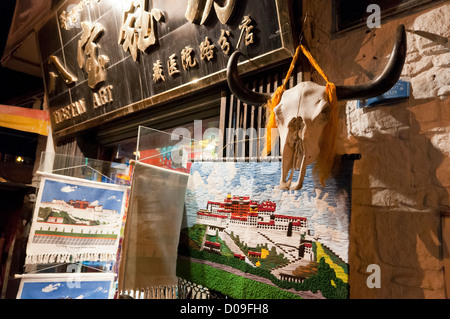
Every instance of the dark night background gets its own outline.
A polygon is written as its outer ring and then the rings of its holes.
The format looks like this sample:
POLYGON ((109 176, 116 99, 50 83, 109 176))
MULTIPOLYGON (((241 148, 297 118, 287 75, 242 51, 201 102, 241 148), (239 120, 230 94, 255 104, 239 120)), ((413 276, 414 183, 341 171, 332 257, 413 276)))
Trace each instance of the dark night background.
MULTIPOLYGON (((0 67, 0 77, 1 81, 0 96, 0 104, 6 104, 8 105, 11 99, 20 97, 20 96, 43 88, 43 84, 42 79, 37 77, 14 71, 8 68, 0 67)), ((0 54, 3 55, 5 46, 14 12, 16 1, 14 0, 0 0, 0 54)))

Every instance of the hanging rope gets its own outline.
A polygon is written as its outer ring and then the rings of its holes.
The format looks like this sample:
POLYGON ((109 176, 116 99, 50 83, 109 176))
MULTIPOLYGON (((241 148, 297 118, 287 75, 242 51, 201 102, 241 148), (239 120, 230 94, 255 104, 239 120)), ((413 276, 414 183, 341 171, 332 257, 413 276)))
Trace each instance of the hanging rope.
POLYGON ((271 99, 267 102, 267 106, 270 112, 269 119, 267 123, 265 136, 266 144, 265 148, 263 151, 263 156, 267 156, 270 152, 271 148, 271 130, 277 127, 276 122, 275 115, 273 109, 278 105, 285 90, 286 84, 290 77, 295 67, 299 55, 300 49, 300 45, 296 49, 294 56, 288 71, 285 79, 282 85, 278 87, 274 94, 273 94, 271 99))

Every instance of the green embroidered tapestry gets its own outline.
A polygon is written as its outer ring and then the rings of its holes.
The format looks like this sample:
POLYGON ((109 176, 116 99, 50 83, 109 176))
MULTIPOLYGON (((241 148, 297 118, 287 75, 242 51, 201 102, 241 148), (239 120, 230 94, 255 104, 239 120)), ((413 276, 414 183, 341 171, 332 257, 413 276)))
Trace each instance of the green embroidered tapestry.
POLYGON ((348 298, 348 253, 353 159, 343 159, 337 175, 328 180, 326 187, 318 187, 312 176, 312 166, 308 167, 303 188, 299 191, 280 190, 278 186, 281 170, 281 162, 204 162, 192 164, 186 196, 186 207, 178 251, 177 276, 231 298, 244 299, 263 298, 267 299, 316 298, 348 298))

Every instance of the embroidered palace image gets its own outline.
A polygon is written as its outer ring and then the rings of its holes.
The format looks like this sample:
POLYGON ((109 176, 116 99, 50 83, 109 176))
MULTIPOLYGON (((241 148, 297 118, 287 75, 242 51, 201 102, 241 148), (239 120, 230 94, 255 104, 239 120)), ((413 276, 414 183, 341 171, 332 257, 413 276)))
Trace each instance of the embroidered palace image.
MULTIPOLYGON (((223 202, 208 201, 208 209, 197 211, 197 224, 206 226, 205 233, 205 238, 218 234, 228 247, 232 247, 235 258, 243 259, 252 264, 261 265, 260 259, 265 259, 269 254, 268 250, 263 248, 259 252, 241 248, 234 244, 238 238, 250 247, 255 247, 259 246, 273 248, 278 254, 282 254, 291 262, 304 260, 313 261, 312 243, 313 237, 308 234, 306 218, 276 214, 276 203, 269 201, 265 201, 260 204, 251 200, 248 196, 233 196, 229 194, 223 202), (243 256, 253 257, 255 258, 247 258, 243 256)), ((204 240, 201 249, 206 249, 215 252, 220 252, 220 243, 204 240)))
POLYGON ((102 183, 59 175, 47 173, 41 180, 27 247, 27 264, 60 262, 82 260, 101 260, 106 261, 115 260, 125 208, 126 188, 119 185, 102 183))
POLYGON ((310 166, 302 191, 286 191, 278 189, 278 177, 281 170, 281 163, 193 163, 186 198, 186 214, 180 239, 178 265, 178 276, 233 298, 348 298, 348 227, 349 223, 351 179, 352 161, 347 168, 325 188, 318 188, 312 179, 310 166))

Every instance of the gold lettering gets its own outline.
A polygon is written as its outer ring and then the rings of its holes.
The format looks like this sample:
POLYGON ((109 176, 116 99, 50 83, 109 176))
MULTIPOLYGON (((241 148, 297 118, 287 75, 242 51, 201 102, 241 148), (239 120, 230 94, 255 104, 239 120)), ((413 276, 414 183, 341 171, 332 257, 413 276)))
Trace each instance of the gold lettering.
MULTIPOLYGON (((64 81, 67 85, 71 85, 77 81, 77 77, 74 76, 70 71, 65 68, 57 56, 51 55, 48 60, 48 64, 53 64, 56 66, 57 70, 61 76, 62 76, 64 81)), ((53 74, 55 73, 51 72, 49 72, 53 74)))
POLYGON ((109 101, 108 102, 108 97, 106 89, 102 89, 98 92, 100 93, 100 97, 102 104, 103 105, 107 104, 109 101))
POLYGON ((124 51, 129 51, 134 61, 136 61, 138 57, 138 50, 144 52, 147 48, 156 44, 157 40, 155 21, 158 22, 164 22, 164 15, 162 11, 154 8, 149 10, 147 1, 141 0, 129 0, 124 1, 123 10, 123 18, 118 43, 122 46, 124 51))
POLYGON ((228 55, 230 50, 230 44, 227 37, 231 36, 230 35, 230 31, 224 30, 222 28, 221 33, 221 35, 218 42, 221 48, 226 55, 228 55))
POLYGON ((107 91, 108 91, 109 101, 110 102, 114 101, 113 100, 112 93, 113 86, 111 85, 110 85, 106 87, 107 91))
POLYGON ((169 56, 169 59, 167 63, 168 70, 168 74, 171 76, 175 76, 176 74, 180 74, 180 70, 179 72, 178 67, 176 60, 176 54, 171 54, 173 55, 169 56))
POLYGON ((165 77, 163 73, 162 64, 160 60, 158 60, 154 63, 153 64, 153 80, 155 83, 161 81, 165 81, 165 77))
POLYGON ((69 107, 71 114, 71 118, 73 118, 79 115, 78 113, 77 102, 75 102, 69 105, 71 106, 69 107))
POLYGON ((222 24, 226 24, 231 16, 234 10, 235 6, 237 0, 225 0, 223 6, 220 6, 217 2, 219 1, 209 0, 192 0, 188 0, 187 8, 185 13, 185 17, 189 22, 193 23, 197 23, 203 25, 206 20, 211 12, 212 6, 214 3, 214 9, 216 13, 218 19, 222 24))
POLYGON ((182 65, 184 70, 188 70, 196 66, 197 66, 198 61, 193 56, 194 52, 192 48, 190 46, 186 46, 181 52, 181 57, 182 65))
POLYGON ((95 43, 104 31, 103 26, 98 23, 94 24, 86 21, 81 23, 83 30, 81 37, 78 43, 77 60, 79 67, 84 69, 88 74, 88 85, 92 90, 101 82, 105 81, 106 77, 106 68, 109 61, 108 57, 104 55, 98 55, 98 45, 95 43))
POLYGON ((253 32, 251 32, 254 27, 251 24, 253 21, 249 14, 248 16, 245 16, 239 27, 241 30, 240 36, 237 44, 237 48, 239 48, 239 47, 243 37, 244 39, 245 45, 248 46, 254 43, 253 32))
POLYGON ((58 76, 55 72, 49 72, 49 80, 48 91, 49 93, 53 93, 55 89, 56 81, 56 80, 58 76))
POLYGON ((86 112, 86 104, 84 99, 83 99, 76 101, 75 104, 78 114, 80 115, 86 112))
POLYGON ((201 60, 205 60, 206 59, 209 61, 213 59, 214 57, 214 50, 215 46, 212 44, 210 42, 207 36, 206 36, 204 41, 199 45, 201 55, 200 53, 200 56, 201 60))
POLYGON ((54 120, 56 124, 60 123, 61 121, 60 115, 59 113, 59 109, 57 112, 56 110, 53 114, 54 120))
POLYGON ((113 101, 112 94, 113 85, 108 85, 108 86, 101 88, 98 92, 94 92, 93 95, 94 104, 94 108, 99 108, 97 107, 103 106, 113 101))
POLYGON ((101 100, 98 93, 96 92, 94 92, 93 95, 94 109, 98 108, 98 107, 102 106, 101 100))
POLYGON ((62 122, 81 115, 82 114, 86 112, 86 107, 85 100, 81 99, 61 108, 54 112, 53 111, 53 116, 56 124, 58 124, 62 122))

